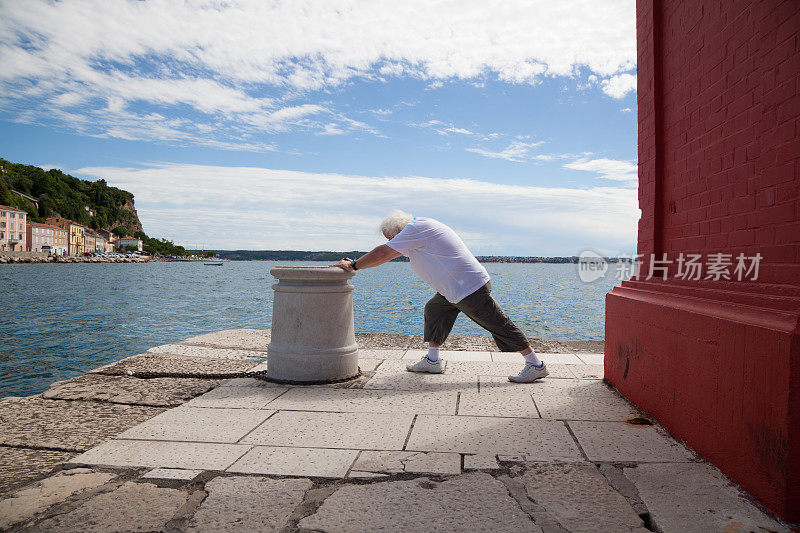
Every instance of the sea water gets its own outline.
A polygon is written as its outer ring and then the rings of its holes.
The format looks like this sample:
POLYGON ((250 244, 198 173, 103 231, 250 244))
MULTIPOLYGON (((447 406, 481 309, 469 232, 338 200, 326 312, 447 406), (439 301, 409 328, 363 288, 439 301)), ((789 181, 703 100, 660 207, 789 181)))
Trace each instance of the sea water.
MULTIPOLYGON (((225 263, 221 266, 208 266, 201 263, 165 262, 138 264, 28 264, 0 265, 0 396, 17 396, 38 393, 53 382, 75 376, 158 345, 178 342, 192 336, 227 329, 249 328, 270 329, 274 280, 268 272, 274 265, 320 265, 326 263, 254 261, 225 263)), ((590 283, 580 282, 575 264, 529 264, 487 263, 495 299, 528 336, 546 339, 569 340, 602 340, 604 332, 604 296, 617 282, 609 277, 590 283)), ((359 271, 352 280, 356 332, 422 334, 424 305, 434 292, 414 274, 408 263, 389 263, 377 268, 359 271)), ((456 322, 452 335, 482 335, 486 332, 462 315, 456 322)))

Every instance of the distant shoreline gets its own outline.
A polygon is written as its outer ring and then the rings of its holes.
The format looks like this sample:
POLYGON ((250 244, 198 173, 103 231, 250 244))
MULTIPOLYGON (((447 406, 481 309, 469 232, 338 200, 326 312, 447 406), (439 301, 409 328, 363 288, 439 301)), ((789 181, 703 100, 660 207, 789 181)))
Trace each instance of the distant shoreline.
MULTIPOLYGON (((346 251, 342 252, 318 251, 272 250, 207 250, 215 253, 217 258, 235 261, 252 261, 257 260, 280 261, 330 261, 335 262, 344 257, 357 258, 367 252, 361 251, 346 251)), ((517 256, 476 256, 481 263, 540 263, 563 264, 578 264, 579 256, 561 257, 517 256)), ((401 256, 393 261, 400 262, 407 262, 408 258, 401 256)), ((617 262, 617 257, 605 258, 609 262, 617 262)))

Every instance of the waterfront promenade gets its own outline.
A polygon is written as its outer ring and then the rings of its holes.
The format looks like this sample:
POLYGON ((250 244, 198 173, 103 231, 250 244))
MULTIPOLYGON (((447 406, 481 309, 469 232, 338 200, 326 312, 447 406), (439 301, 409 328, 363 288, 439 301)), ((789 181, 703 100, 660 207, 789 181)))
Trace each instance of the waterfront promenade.
POLYGON ((446 372, 438 376, 406 373, 404 364, 423 355, 419 336, 357 334, 362 376, 349 382, 317 386, 283 386, 265 381, 268 330, 232 330, 194 337, 178 344, 161 346, 52 386, 40 396, 0 399, 0 531, 546 531, 788 531, 787 527, 767 515, 714 468, 672 438, 603 382, 602 342, 533 342, 552 375, 536 384, 510 384, 505 377, 519 369, 519 355, 497 353, 489 337, 454 337, 445 346, 446 372))

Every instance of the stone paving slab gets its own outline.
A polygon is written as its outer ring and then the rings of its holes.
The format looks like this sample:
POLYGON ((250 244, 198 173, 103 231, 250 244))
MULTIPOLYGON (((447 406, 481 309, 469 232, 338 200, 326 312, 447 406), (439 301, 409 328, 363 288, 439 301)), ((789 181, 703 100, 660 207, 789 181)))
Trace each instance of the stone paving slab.
POLYGON ((141 476, 141 479, 146 480, 164 480, 173 481, 190 482, 197 478, 204 471, 196 469, 161 468, 154 468, 141 476))
POLYGON ((420 451, 433 451, 491 455, 496 454, 529 454, 543 461, 581 461, 582 457, 565 425, 560 422, 537 419, 418 415, 405 450, 420 451))
POLYGON ((255 409, 263 409, 276 398, 286 393, 287 389, 283 388, 260 387, 254 386, 227 386, 219 387, 196 398, 187 403, 187 407, 255 409))
MULTIPOLYGON (((573 354, 547 353, 537 353, 537 356, 547 364, 549 369, 551 364, 586 364, 577 355, 573 354)), ((492 361, 497 362, 519 363, 523 363, 524 361, 523 357, 517 352, 492 352, 492 361)))
POLYGON ((537 356, 548 364, 548 368, 552 364, 565 364, 569 365, 574 364, 587 364, 578 355, 574 354, 550 353, 538 353, 537 356))
POLYGON ((135 406, 87 401, 70 401, 50 400, 34 397, 27 398, 7 398, 0 400, 0 445, 36 448, 50 448, 68 451, 84 451, 130 428, 163 412, 164 408, 135 406))
POLYGON ((497 457, 493 455, 483 454, 469 454, 464 456, 464 461, 463 466, 465 471, 478 470, 496 470, 500 468, 497 457))
POLYGON ((470 473, 442 482, 433 482, 423 478, 407 481, 389 481, 364 485, 347 485, 340 488, 325 500, 316 513, 301 520, 298 525, 301 529, 321 531, 346 531, 351 533, 380 531, 404 533, 412 531, 460 532, 469 531, 504 532, 512 531, 527 532, 542 532, 519 506, 502 483, 485 473, 470 473))
POLYGON ((405 362, 413 361, 417 361, 427 354, 427 350, 421 349, 409 349, 411 350, 406 350, 402 358, 405 362))
POLYGON ((66 452, 36 449, 0 447, 0 494, 6 493, 13 489, 24 485, 48 474, 77 454, 73 452, 66 452))
POLYGON ((313 485, 309 479, 273 479, 257 477, 234 476, 236 477, 218 477, 205 484, 205 490, 209 493, 185 528, 189 531, 206 532, 210 531, 219 532, 251 531, 266 532, 279 532, 285 527, 290 516, 294 510, 303 500, 305 493, 313 485))
POLYGON ((672 438, 662 434, 657 426, 645 426, 633 425, 622 422, 569 421, 569 425, 590 461, 639 462, 684 462, 696 460, 694 454, 672 438))
POLYGON ((603 379, 604 375, 604 366, 595 364, 575 364, 567 366, 577 379, 603 379))
POLYGON ((516 363, 518 364, 524 361, 523 357, 517 352, 503 352, 491 351, 490 354, 493 362, 504 363, 516 363))
POLYGON ((184 442, 156 441, 122 440, 111 440, 72 459, 68 464, 77 465, 92 465, 128 467, 169 468, 212 470, 225 470, 249 450, 250 446, 235 444, 196 443, 184 442))
POLYGON ((758 531, 789 532, 787 528, 762 512, 749 501, 724 476, 719 470, 705 463, 685 463, 681 464, 641 464, 634 468, 625 468, 624 473, 636 486, 656 525, 664 533, 703 533, 711 531, 758 531))
POLYGON ((376 371, 378 367, 383 361, 383 359, 365 358, 359 358, 358 362, 359 368, 361 372, 372 372, 376 371))
POLYGON ((376 451, 369 450, 361 452, 352 469, 361 472, 388 473, 448 474, 453 475, 461 473, 461 455, 456 453, 389 451, 376 451))
POLYGON ((358 450, 289 447, 255 446, 226 471, 234 473, 301 476, 332 478, 343 478, 346 474, 358 455, 358 450))
POLYGON ((464 351, 442 350, 440 353, 440 357, 447 361, 460 362, 491 362, 492 358, 490 352, 486 351, 464 351))
POLYGON ((622 398, 605 398, 591 397, 585 398, 566 395, 546 394, 534 393, 534 400, 542 418, 548 419, 571 420, 616 421, 622 422, 634 416, 641 416, 641 413, 622 398))
POLYGON ((187 493, 169 488, 160 488, 153 484, 128 482, 112 492, 99 494, 72 511, 57 515, 42 522, 30 530, 47 532, 60 531, 79 531, 89 533, 106 533, 110 531, 161 531, 186 501, 187 493))
POLYGON ((73 469, 61 472, 53 476, 42 480, 17 492, 11 496, 0 501, 0 530, 4 530, 15 524, 30 520, 50 507, 86 490, 99 487, 117 476, 115 474, 91 471, 87 469, 73 469))
MULTIPOLYGON (((487 351, 467 351, 445 350, 440 350, 440 358, 447 362, 459 361, 462 362, 491 362, 492 358, 491 353, 487 351)), ((422 350, 412 349, 406 351, 402 359, 406 361, 417 361, 428 354, 428 350, 422 350)), ((523 359, 517 354, 520 360, 523 359)))
POLYGON ((229 359, 191 357, 166 354, 158 354, 146 353, 133 356, 120 361, 91 371, 91 373, 96 373, 110 375, 123 375, 134 374, 191 377, 198 376, 241 373, 250 370, 260 363, 256 361, 245 361, 229 359))
POLYGON ((454 336, 450 335, 443 345, 443 350, 454 351, 480 351, 484 352, 497 350, 498 349, 492 337, 488 336, 454 336))
POLYGON ((427 374, 408 372, 405 366, 410 362, 403 360, 386 360, 380 366, 374 376, 364 384, 364 389, 381 389, 415 391, 454 391, 477 390, 477 375, 447 373, 448 365, 457 363, 446 363, 444 374, 427 374))
POLYGON ((402 359, 407 350, 403 349, 363 349, 359 348, 358 354, 359 360, 364 359, 402 359))
MULTIPOLYGON (((509 417, 541 418, 534 402, 531 393, 523 390, 507 389, 490 389, 479 392, 464 392, 460 393, 458 415, 509 417)), ((426 411, 425 414, 435 414, 426 411)))
POLYGON ((291 387, 290 385, 274 383, 261 379, 246 377, 235 378, 224 380, 220 383, 220 388, 225 387, 251 387, 274 388, 287 389, 291 387))
POLYGON ((604 365, 604 353, 580 353, 575 355, 580 358, 583 363, 587 364, 604 365))
POLYGON ((330 448, 394 450, 402 449, 414 416, 409 414, 303 412, 299 411, 279 411, 241 441, 246 444, 284 446, 330 448))
POLYGON ((242 360, 252 360, 250 359, 262 360, 266 358, 266 353, 262 351, 257 351, 214 347, 177 344, 170 344, 166 345, 158 346, 149 349, 146 353, 181 355, 179 356, 242 360))
POLYGON ((131 439, 202 442, 235 443, 254 429, 273 414, 273 410, 209 408, 183 406, 165 412, 119 435, 119 439, 131 439))
POLYGON ((127 376, 88 374, 69 380, 53 383, 41 396, 47 399, 104 401, 112 403, 172 407, 180 405, 193 398, 210 390, 219 384, 219 380, 187 378, 163 378, 143 379, 127 376))
POLYGON ((539 505, 566 530, 572 533, 591 532, 612 532, 632 531, 648 533, 642 521, 633 510, 625 498, 611 487, 595 465, 586 462, 561 464, 547 463, 528 464, 525 474, 516 478, 523 483, 529 497, 539 505))
POLYGON ((479 379, 480 391, 494 389, 511 391, 516 390, 523 390, 531 392, 535 397, 540 396, 559 395, 580 398, 603 398, 612 399, 621 398, 618 392, 607 384, 600 380, 556 379, 544 378, 528 384, 511 383, 505 376, 492 376, 480 375, 479 379))
POLYGON ((204 345, 224 348, 228 348, 248 350, 259 350, 266 351, 270 341, 270 330, 240 329, 235 330, 225 330, 193 337, 185 340, 181 344, 187 344, 204 345))
MULTIPOLYGON (((479 375, 505 377, 518 374, 524 367, 524 360, 516 363, 487 361, 483 362, 469 362, 457 361, 448 363, 444 374, 465 374, 473 376, 479 375)), ((560 379, 574 379, 575 375, 568 369, 575 365, 553 364, 547 364, 549 375, 545 380, 560 379)))
POLYGON ((269 409, 363 413, 407 413, 414 414, 422 412, 434 414, 455 414, 458 393, 455 391, 433 392, 353 389, 307 388, 294 388, 279 397, 268 405, 269 409))

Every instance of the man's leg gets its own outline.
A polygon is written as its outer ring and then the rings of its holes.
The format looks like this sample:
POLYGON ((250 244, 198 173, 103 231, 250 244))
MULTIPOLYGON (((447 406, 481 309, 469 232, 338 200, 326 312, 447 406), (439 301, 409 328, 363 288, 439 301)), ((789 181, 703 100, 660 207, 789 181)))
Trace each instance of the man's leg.
POLYGON ((426 304, 424 314, 424 341, 429 343, 428 353, 417 363, 407 365, 407 370, 415 372, 424 372, 439 373, 443 372, 443 365, 439 358, 439 349, 449 334, 459 313, 458 309, 437 292, 426 304))
POLYGON ((429 347, 436 350, 436 358, 438 358, 438 350, 449 335, 460 311, 455 305, 451 303, 445 298, 437 292, 427 303, 424 310, 424 341, 429 343, 429 347))
POLYGON ((510 319, 491 295, 491 286, 489 282, 483 287, 479 289, 456 304, 458 308, 479 325, 491 333, 500 351, 504 352, 519 351, 526 364, 521 373, 516 376, 509 376, 510 381, 521 382, 530 382, 546 376, 548 372, 544 363, 539 360, 524 334, 510 319))

